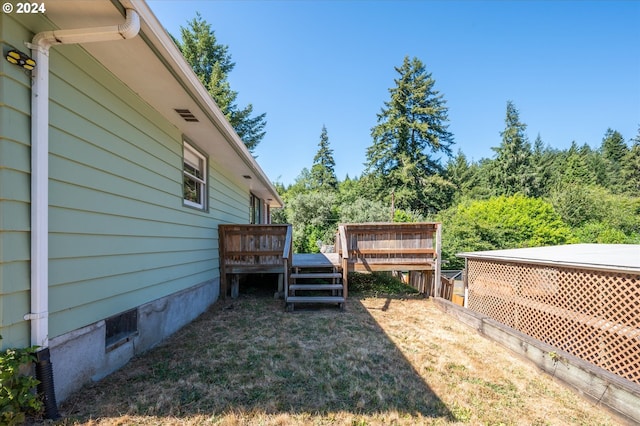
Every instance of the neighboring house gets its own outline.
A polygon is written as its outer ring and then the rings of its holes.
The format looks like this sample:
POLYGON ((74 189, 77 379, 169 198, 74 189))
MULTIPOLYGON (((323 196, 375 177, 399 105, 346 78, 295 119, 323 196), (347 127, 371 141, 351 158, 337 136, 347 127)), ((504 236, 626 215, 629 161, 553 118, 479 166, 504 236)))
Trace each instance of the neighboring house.
POLYGON ((100 378, 127 362, 135 354, 150 348, 203 312, 219 295, 218 225, 224 223, 269 223, 270 209, 283 204, 272 184, 203 87, 171 39, 144 1, 129 0, 45 1, 45 13, 0 13, 0 41, 3 56, 0 65, 0 320, 1 348, 35 345, 50 349, 58 402, 89 380, 100 378), (4 59, 11 50, 21 51, 38 62, 31 72, 4 59), (53 30, 61 32, 42 34, 34 41, 35 34, 53 30))

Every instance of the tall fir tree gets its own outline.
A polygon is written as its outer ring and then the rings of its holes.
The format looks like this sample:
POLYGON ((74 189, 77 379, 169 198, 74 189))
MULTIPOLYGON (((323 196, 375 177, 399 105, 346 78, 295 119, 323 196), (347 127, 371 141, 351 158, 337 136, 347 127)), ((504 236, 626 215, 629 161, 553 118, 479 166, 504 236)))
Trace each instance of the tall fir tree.
POLYGON ((631 140, 632 144, 625 156, 622 160, 620 173, 624 192, 632 196, 640 197, 640 129, 639 127, 637 136, 631 140))
POLYGON ((525 134, 526 124, 520 122, 519 113, 513 102, 509 100, 506 107, 505 128, 501 133, 502 139, 501 145, 496 148, 492 148, 497 154, 491 175, 493 185, 497 190, 499 195, 512 195, 519 193, 529 196, 534 192, 534 185, 535 173, 531 164, 531 147, 525 134))
POLYGON ((605 186, 613 192, 618 193, 623 191, 625 184, 622 178, 621 171, 623 163, 628 151, 628 148, 623 137, 619 132, 609 128, 606 132, 603 138, 601 148, 602 159, 604 160, 606 170, 605 181, 605 186))
POLYGON ((333 151, 329 145, 329 140, 326 126, 323 125, 318 146, 318 150, 314 158, 312 169, 311 168, 312 189, 324 191, 336 191, 338 188, 338 181, 335 172, 335 161, 333 155, 333 151))
POLYGON ((265 135, 266 117, 265 113, 254 115, 252 103, 241 109, 236 102, 238 93, 232 90, 228 81, 228 75, 235 67, 228 50, 228 46, 219 44, 210 24, 206 22, 200 14, 196 12, 196 17, 187 23, 186 27, 180 27, 181 40, 173 38, 183 55, 234 129, 250 151, 253 151, 265 135))
POLYGON ((606 187, 609 181, 607 166, 605 159, 598 150, 593 149, 586 143, 579 149, 580 154, 584 159, 586 165, 589 172, 590 179, 594 184, 606 187))
POLYGON ((565 153, 565 159, 562 165, 561 169, 562 177, 559 179, 560 187, 556 189, 562 190, 568 186, 575 185, 592 185, 597 183, 597 176, 589 165, 587 156, 588 152, 584 147, 580 148, 574 140, 569 148, 565 153))
POLYGON ((447 164, 446 171, 446 178, 456 187, 456 197, 460 198, 471 194, 473 188, 478 185, 478 178, 476 175, 477 166, 472 163, 469 163, 464 153, 459 149, 457 153, 447 164))
POLYGON ((376 193, 381 198, 389 198, 393 192, 398 207, 416 210, 431 210, 433 206, 427 205, 424 190, 427 179, 432 175, 444 172, 440 160, 440 155, 451 156, 451 147, 453 143, 453 135, 448 129, 448 110, 444 96, 434 89, 435 80, 418 58, 405 57, 402 66, 395 68, 399 78, 394 79, 395 87, 389 89, 390 98, 377 116, 378 124, 372 128, 373 143, 366 151, 366 169, 367 181, 372 182, 376 193))
POLYGON ((628 150, 628 148, 623 137, 619 132, 609 128, 604 135, 601 148, 603 157, 609 161, 617 163, 621 163, 628 150))
POLYGON ((553 177, 553 164, 554 154, 547 146, 546 148, 539 133, 534 142, 531 158, 531 164, 534 174, 533 189, 531 195, 535 197, 542 197, 548 194, 551 188, 551 184, 553 177))

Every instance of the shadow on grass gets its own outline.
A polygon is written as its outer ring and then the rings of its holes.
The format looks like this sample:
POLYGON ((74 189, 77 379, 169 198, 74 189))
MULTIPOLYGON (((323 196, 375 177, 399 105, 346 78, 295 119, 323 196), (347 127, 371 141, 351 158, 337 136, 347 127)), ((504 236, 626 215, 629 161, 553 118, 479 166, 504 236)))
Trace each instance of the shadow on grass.
POLYGON ((101 417, 136 416, 172 417, 213 416, 231 413, 271 415, 282 414, 323 416, 334 417, 338 412, 379 419, 390 413, 401 418, 454 420, 451 413, 380 327, 357 298, 349 298, 345 313, 333 308, 298 310, 292 314, 284 311, 283 302, 269 297, 243 294, 239 299, 218 302, 206 313, 164 343, 102 381, 85 388, 64 404, 61 410, 64 415, 79 422, 101 417))

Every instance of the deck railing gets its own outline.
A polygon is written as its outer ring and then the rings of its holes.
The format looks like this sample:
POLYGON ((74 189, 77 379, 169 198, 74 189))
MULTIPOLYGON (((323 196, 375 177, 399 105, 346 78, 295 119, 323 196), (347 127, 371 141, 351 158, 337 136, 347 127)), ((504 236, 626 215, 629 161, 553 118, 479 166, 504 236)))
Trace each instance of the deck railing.
MULTIPOLYGON (((336 249, 342 260, 343 266, 343 273, 346 279, 348 272, 399 271, 434 271, 427 275, 434 277, 428 287, 431 294, 439 294, 440 280, 441 223, 378 223, 340 224, 336 239, 336 249)), ((422 291, 426 292, 425 286, 421 285, 422 291)))
MULTIPOLYGON (((416 279, 410 280, 420 292, 435 295, 440 294, 440 266, 441 224, 431 223, 375 223, 343 224, 339 225, 336 240, 336 250, 339 256, 343 275, 344 295, 347 298, 348 272, 397 271, 410 272, 416 279)), ((275 273, 282 274, 285 290, 288 286, 288 281, 293 254, 292 247, 292 225, 274 225, 227 224, 219 226, 219 239, 221 294, 226 297, 228 287, 228 275, 232 275, 236 289, 238 274, 255 273, 275 273)))
POLYGON ((291 263, 292 251, 292 226, 287 224, 279 225, 224 224, 219 226, 220 279, 222 297, 226 296, 228 287, 227 274, 233 274, 236 279, 238 274, 247 273, 276 273, 283 274, 284 284, 287 285, 288 276, 291 263))

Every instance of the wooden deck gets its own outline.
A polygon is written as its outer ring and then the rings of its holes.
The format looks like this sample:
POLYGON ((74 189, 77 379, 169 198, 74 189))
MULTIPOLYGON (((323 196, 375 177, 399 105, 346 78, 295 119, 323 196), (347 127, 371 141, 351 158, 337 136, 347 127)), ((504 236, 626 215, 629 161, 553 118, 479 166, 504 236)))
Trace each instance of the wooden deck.
MULTIPOLYGON (((335 253, 294 254, 292 250, 292 225, 259 225, 239 224, 219 226, 221 295, 226 298, 229 277, 232 283, 232 297, 238 293, 238 274, 263 273, 276 273, 280 275, 279 290, 286 300, 300 301, 300 297, 294 294, 307 284, 306 290, 317 290, 320 285, 333 292, 340 286, 339 296, 343 301, 348 297, 348 272, 405 271, 421 276, 419 291, 431 294, 439 294, 440 274, 441 223, 365 223, 339 225, 336 237, 335 253), (310 274, 315 274, 314 279, 330 278, 325 284, 311 283, 310 274)), ((336 301, 335 294, 321 300, 336 301)))
POLYGON ((310 268, 317 267, 321 268, 330 267, 341 268, 340 256, 336 253, 313 253, 297 254, 293 254, 292 267, 301 267, 310 268))

